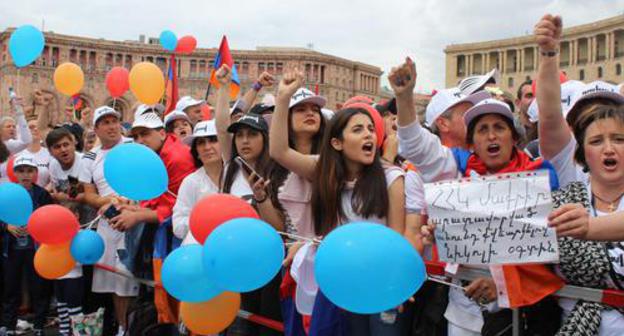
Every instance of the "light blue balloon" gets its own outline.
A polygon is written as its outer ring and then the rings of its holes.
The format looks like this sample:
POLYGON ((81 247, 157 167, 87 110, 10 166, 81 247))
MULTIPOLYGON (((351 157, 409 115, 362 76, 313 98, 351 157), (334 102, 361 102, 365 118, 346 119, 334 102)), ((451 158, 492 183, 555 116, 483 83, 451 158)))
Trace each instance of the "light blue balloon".
POLYGON ((0 183, 0 220, 8 224, 9 224, 21 227, 26 226, 29 218, 33 211, 33 206, 31 196, 25 188, 18 184, 7 182, 0 183))
POLYGON ((14 62, 17 67, 23 67, 29 65, 37 59, 43 51, 45 42, 44 35, 38 29, 31 25, 24 25, 15 30, 11 35, 9 42, 9 51, 14 62))
POLYGON ((188 302, 206 302, 224 291, 217 287, 209 274, 205 271, 202 259, 202 255, 203 249, 201 245, 193 244, 179 247, 167 256, 163 264, 161 272, 163 286, 170 295, 181 301, 188 302))
POLYGON ((410 298, 422 285, 426 278, 425 266, 421 257, 405 238, 393 230, 383 225, 364 222, 355 222, 337 228, 324 238, 318 249, 315 259, 315 276, 320 289, 327 298, 338 306, 349 311, 362 314, 373 314, 395 308, 410 298))
POLYGON ((136 201, 153 199, 167 191, 168 183, 168 177, 166 169, 162 160, 155 152, 146 146, 138 144, 130 143, 115 146, 107 155, 104 162, 104 176, 111 188, 120 195, 136 201))
POLYGON ((160 43, 163 47, 165 49, 169 51, 173 51, 176 49, 178 41, 177 37, 173 32, 169 30, 164 30, 160 35, 160 43))
POLYGON ((73 237, 70 248, 70 252, 73 258, 78 262, 85 265, 92 265, 98 262, 104 253, 105 248, 105 244, 101 236, 96 232, 92 230, 81 230, 73 237))
POLYGON ((212 276, 219 287, 232 292, 248 292, 262 287, 275 277, 280 270, 284 256, 284 246, 280 235, 268 224, 260 220, 251 218, 238 218, 226 222, 219 226, 209 235, 204 244, 203 260, 206 271, 212 276))

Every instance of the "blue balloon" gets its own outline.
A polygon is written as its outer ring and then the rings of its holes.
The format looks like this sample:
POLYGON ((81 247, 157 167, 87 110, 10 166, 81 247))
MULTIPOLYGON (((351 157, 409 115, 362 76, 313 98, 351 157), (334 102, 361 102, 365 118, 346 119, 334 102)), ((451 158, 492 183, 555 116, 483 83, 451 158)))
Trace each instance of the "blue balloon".
POLYGON ((168 177, 166 169, 162 160, 155 152, 146 146, 138 144, 130 143, 115 146, 107 155, 104 162, 104 176, 111 188, 120 195, 136 201, 153 199, 167 191, 168 183, 168 177))
POLYGON ((410 243, 398 233, 383 225, 364 222, 356 222, 339 227, 324 238, 318 249, 315 259, 315 277, 320 289, 327 298, 338 306, 349 311, 362 314, 379 313, 396 307, 408 300, 422 285, 426 278, 426 272, 423 260, 410 243))
POLYGON ((97 263, 104 253, 105 247, 104 241, 98 233, 92 230, 81 230, 76 234, 72 240, 70 248, 70 252, 73 258, 78 262, 85 265, 91 265, 97 263))
POLYGON ((209 235, 204 244, 203 262, 206 270, 214 279, 218 286, 226 290, 236 292, 249 292, 264 286, 280 271, 282 262, 284 258, 284 246, 280 235, 268 224, 260 220, 252 218, 238 218, 226 222, 219 226, 209 235))
POLYGON ((43 51, 45 42, 44 35, 38 29, 31 25, 24 25, 15 30, 11 35, 9 42, 9 51, 14 62, 17 67, 23 67, 28 65, 35 61, 43 51))
POLYGON ((0 220, 8 224, 22 227, 27 225, 29 218, 33 211, 33 206, 31 196, 25 188, 18 184, 7 182, 3 183, 0 183, 0 220))
POLYGON ((168 50, 169 51, 175 51, 178 41, 177 37, 173 32, 169 30, 164 30, 160 35, 160 42, 164 49, 168 50))
POLYGON ((163 286, 170 295, 181 301, 188 302, 204 302, 210 300, 224 291, 216 286, 211 276, 205 271, 202 259, 202 253, 203 249, 201 245, 193 244, 179 247, 167 256, 163 264, 161 272, 163 286))

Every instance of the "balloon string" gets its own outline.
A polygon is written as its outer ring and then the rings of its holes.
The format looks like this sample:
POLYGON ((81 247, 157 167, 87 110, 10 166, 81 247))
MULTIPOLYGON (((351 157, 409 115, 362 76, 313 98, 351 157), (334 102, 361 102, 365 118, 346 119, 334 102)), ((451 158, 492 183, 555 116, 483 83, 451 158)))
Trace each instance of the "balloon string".
POLYGON ((17 74, 15 91, 17 95, 18 97, 19 95, 19 91, 20 75, 20 69, 21 68, 17 67, 17 74))
POLYGON ((81 224, 81 228, 87 228, 85 229, 90 230, 102 217, 102 215, 99 215, 91 221, 82 225, 81 224))
POLYGON ((113 110, 115 110, 116 102, 116 98, 113 98, 112 107, 113 110))
POLYGON ((461 290, 465 290, 465 288, 459 285, 449 282, 442 280, 438 278, 427 275, 427 280, 428 280, 442 284, 447 285, 447 286, 457 288, 461 290))
POLYGON ((283 232, 281 231, 277 231, 280 235, 285 236, 289 238, 295 239, 301 241, 311 242, 319 244, 321 243, 321 240, 320 240, 316 238, 309 238, 305 237, 290 233, 283 232))

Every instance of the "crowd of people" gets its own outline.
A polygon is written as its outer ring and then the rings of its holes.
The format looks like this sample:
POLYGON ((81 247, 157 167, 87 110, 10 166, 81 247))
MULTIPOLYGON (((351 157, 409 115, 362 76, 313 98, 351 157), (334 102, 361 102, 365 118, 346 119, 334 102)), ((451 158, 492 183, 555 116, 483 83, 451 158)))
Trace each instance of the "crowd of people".
MULTIPOLYGON (((425 259, 437 259, 432 224, 427 222, 424 183, 466 177, 538 170, 548 170, 556 208, 548 217, 549 225, 556 229, 561 257, 558 265, 534 264, 481 267, 492 274, 469 281, 453 280, 457 287, 428 282, 410 300, 393 310, 367 315, 343 311, 324 296, 309 273, 314 266, 316 244, 285 239, 287 254, 282 271, 264 287, 242 295, 241 309, 283 323, 286 335, 512 335, 511 302, 519 302, 521 335, 621 335, 624 331, 624 310, 620 307, 552 296, 564 283, 591 288, 624 290, 624 230, 621 226, 624 210, 624 97, 621 83, 561 81, 558 56, 562 27, 561 17, 546 15, 536 24, 534 33, 540 53, 537 77, 518 86, 515 100, 501 89, 497 70, 463 79, 456 87, 437 91, 427 106, 424 120, 418 120, 413 93, 417 78, 416 66, 410 58, 390 71, 388 78, 395 98, 378 104, 365 97, 353 97, 338 112, 326 109, 327 99, 305 88, 303 72, 288 69, 278 83, 270 73, 262 73, 249 91, 231 107, 230 94, 231 69, 225 64, 215 73, 219 84, 213 116, 206 118, 201 109, 207 102, 187 96, 178 100, 175 110, 167 113, 159 106, 138 105, 131 127, 124 127, 121 114, 109 105, 84 112, 78 122, 52 126, 50 109, 40 108, 34 120, 25 119, 24 103, 18 96, 11 100, 13 116, 0 119, 0 183, 14 180, 29 191, 35 209, 48 204, 60 204, 70 209, 83 224, 98 220, 94 228, 105 241, 105 252, 99 263, 135 276, 129 277, 96 267, 78 266, 58 280, 45 280, 36 273, 32 262, 38 245, 24 228, 2 222, 2 311, 0 335, 16 335, 20 313, 30 306, 35 335, 41 335, 48 322, 50 302, 54 301, 59 334, 71 336, 71 317, 106 307, 106 334, 131 335, 139 300, 155 306, 157 323, 179 325, 179 303, 158 286, 152 289, 140 284, 139 278, 159 281, 163 258, 177 246, 198 243, 188 227, 192 209, 201 198, 214 193, 227 193, 249 201, 262 219, 279 231, 308 239, 321 239, 335 228, 356 220, 382 224, 402 234, 425 259), (104 163, 112 147, 132 142, 147 146, 161 157, 169 178, 168 190, 156 199, 136 203, 116 194, 105 178, 104 163), (274 99, 255 104, 261 91, 275 93, 274 99), (520 295, 504 289, 515 280, 520 295)), ((239 318, 223 333, 229 335, 272 335, 280 332, 239 318)))

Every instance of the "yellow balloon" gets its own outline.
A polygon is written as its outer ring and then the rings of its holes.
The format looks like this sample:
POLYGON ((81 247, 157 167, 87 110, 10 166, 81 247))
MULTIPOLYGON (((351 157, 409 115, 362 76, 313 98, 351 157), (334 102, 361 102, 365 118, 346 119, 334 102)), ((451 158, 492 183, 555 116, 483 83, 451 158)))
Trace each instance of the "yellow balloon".
POLYGON ((64 63, 58 66, 54 72, 53 79, 56 89, 60 92, 68 96, 76 95, 82 88, 84 84, 84 76, 83 72, 79 66, 73 63, 67 62, 69 63, 64 63))
POLYGON ((219 333, 230 325, 235 319, 240 308, 241 298, 239 293, 229 292, 224 292, 208 301, 199 303, 181 302, 180 309, 180 316, 186 326, 195 333, 202 335, 219 333))
POLYGON ((150 105, 158 103, 163 95, 165 90, 165 82, 163 72, 155 64, 148 62, 142 62, 133 66, 129 75, 129 83, 130 89, 139 101, 145 104, 150 105))

